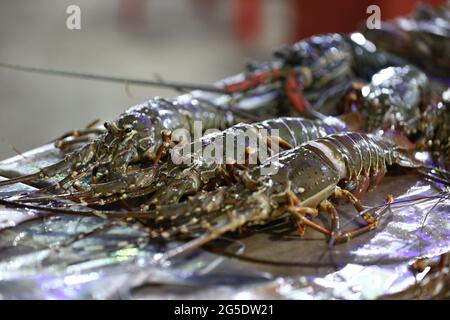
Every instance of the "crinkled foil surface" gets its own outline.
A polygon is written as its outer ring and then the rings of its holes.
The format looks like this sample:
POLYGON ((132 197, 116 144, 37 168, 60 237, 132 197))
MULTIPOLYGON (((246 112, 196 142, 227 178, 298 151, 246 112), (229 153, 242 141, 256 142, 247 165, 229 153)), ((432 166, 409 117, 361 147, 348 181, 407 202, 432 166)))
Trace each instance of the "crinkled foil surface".
MULTIPOLYGON (((258 229, 252 229, 243 234, 224 237, 206 247, 162 265, 156 262, 159 253, 180 243, 154 243, 143 249, 131 248, 118 250, 114 244, 133 239, 141 234, 131 228, 119 227, 92 236, 56 251, 54 245, 71 239, 78 233, 90 230, 103 223, 102 219, 69 215, 52 216, 40 211, 0 207, 0 299, 179 299, 375 299, 381 296, 400 292, 417 281, 407 264, 417 257, 435 257, 450 250, 450 201, 437 196, 440 190, 438 185, 422 180, 413 174, 403 172, 388 176, 376 190, 366 194, 362 202, 368 206, 383 205, 386 194, 392 193, 396 200, 421 199, 397 204, 384 211, 378 229, 344 244, 331 246, 317 233, 308 231, 302 239, 297 235, 288 221, 278 221, 258 229)), ((17 157, 4 161, 0 165, 1 174, 8 177, 31 172, 60 158, 62 154, 48 145, 26 153, 25 158, 17 157)), ((359 220, 355 211, 349 205, 338 205, 345 229, 356 227, 359 220)), ((1 197, 34 188, 23 185, 16 185, 0 189, 1 197)))

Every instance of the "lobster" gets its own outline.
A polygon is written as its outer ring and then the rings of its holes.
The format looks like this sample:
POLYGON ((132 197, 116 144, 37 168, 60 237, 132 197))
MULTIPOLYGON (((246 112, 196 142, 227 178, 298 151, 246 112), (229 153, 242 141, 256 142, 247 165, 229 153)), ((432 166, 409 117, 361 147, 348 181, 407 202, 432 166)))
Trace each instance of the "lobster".
POLYGON ((423 149, 429 149, 439 154, 443 152, 446 156, 446 160, 450 163, 450 89, 443 91, 440 98, 436 103, 430 104, 423 114, 422 128, 423 136, 422 140, 420 143, 423 149))
POLYGON ((96 139, 77 150, 66 155, 64 159, 54 164, 44 168, 33 174, 18 177, 0 182, 0 186, 8 185, 21 182, 26 182, 38 180, 47 180, 62 175, 62 178, 51 185, 50 189, 59 190, 67 190, 67 185, 77 188, 76 182, 80 182, 83 177, 91 172, 91 183, 96 183, 98 174, 102 175, 99 180, 104 182, 115 181, 125 175, 128 169, 132 168, 132 164, 137 163, 157 164, 169 148, 178 142, 171 138, 171 132, 177 129, 184 128, 192 133, 194 121, 202 120, 203 128, 226 128, 238 121, 231 111, 218 109, 208 104, 195 99, 180 99, 169 100, 156 98, 139 105, 129 108, 114 121, 105 123, 106 132, 99 135, 96 139))
POLYGON ((448 153, 449 147, 448 137, 449 133, 448 125, 449 121, 449 89, 444 91, 438 86, 434 86, 426 75, 416 67, 409 65, 401 67, 389 67, 381 70, 373 75, 371 82, 367 84, 355 83, 347 93, 340 106, 340 112, 345 113, 354 112, 358 113, 361 120, 361 129, 367 132, 378 132, 396 141, 406 147, 416 150, 442 151, 448 153))
MULTIPOLYGON (((0 200, 0 203, 11 206, 44 210, 58 214, 92 215, 105 218, 118 218, 73 239, 67 245, 82 239, 87 235, 117 225, 126 224, 138 219, 139 223, 134 228, 147 232, 145 236, 138 238, 135 243, 141 246, 153 239, 191 239, 180 246, 169 250, 159 256, 160 261, 166 261, 209 242, 228 232, 232 232, 252 225, 262 225, 281 218, 291 217, 301 237, 307 227, 326 236, 332 244, 345 242, 376 228, 381 215, 364 209, 359 199, 364 193, 374 188, 381 182, 389 165, 397 165, 407 168, 420 168, 424 165, 413 158, 402 148, 390 141, 379 136, 360 133, 336 133, 304 143, 269 158, 260 165, 249 168, 239 181, 231 186, 223 186, 211 191, 203 191, 189 197, 183 202, 158 206, 148 211, 128 211, 86 210, 76 211, 60 208, 33 205, 0 200), (349 230, 341 230, 339 214, 331 201, 346 198, 355 208, 364 222, 364 226, 349 230), (330 217, 330 226, 326 227, 313 220, 320 212, 326 212, 330 217)), ((386 199, 387 205, 394 200, 389 195, 386 199)), ((119 245, 128 247, 135 244, 126 242, 119 245)))
POLYGON ((145 167, 125 175, 114 181, 108 181, 104 183, 91 184, 90 189, 76 193, 72 193, 30 198, 22 198, 15 200, 21 202, 33 202, 52 201, 60 199, 70 199, 87 205, 98 204, 103 205, 120 200, 141 197, 155 192, 151 200, 141 206, 144 210, 154 203, 169 203, 177 201, 184 195, 196 193, 206 186, 212 188, 225 184, 237 183, 244 171, 264 161, 268 154, 273 155, 278 154, 280 149, 290 149, 299 145, 304 142, 328 135, 332 133, 346 131, 347 126, 337 118, 330 117, 323 121, 291 117, 283 117, 250 124, 240 123, 223 131, 213 132, 205 135, 201 138, 188 144, 179 144, 171 150, 171 158, 158 166, 157 172, 153 174, 152 168, 145 167), (233 153, 232 158, 225 158, 229 152, 230 140, 233 153), (220 150, 221 154, 209 154, 208 149, 213 151, 220 150), (274 130, 278 131, 276 135, 272 134, 274 130), (178 162, 183 157, 184 163, 178 162), (182 150, 186 150, 186 154, 182 154, 182 150), (256 158, 254 162, 248 158, 256 158))
POLYGON ((398 130, 403 131, 408 135, 414 134, 419 131, 422 114, 426 104, 430 98, 430 84, 426 75, 418 69, 409 65, 401 67, 389 67, 381 70, 373 75, 370 83, 363 85, 359 83, 355 83, 347 94, 347 99, 341 108, 341 112, 345 112, 357 110, 362 114, 362 118, 364 122, 363 129, 370 132, 380 129, 385 129, 392 128, 398 130))
POLYGON ((379 137, 357 133, 338 133, 307 142, 293 149, 287 150, 274 157, 270 158, 261 165, 250 170, 244 179, 252 183, 239 183, 230 187, 223 187, 210 192, 205 192, 189 197, 185 203, 157 206, 150 216, 162 226, 152 225, 151 237, 169 238, 186 236, 195 238, 173 251, 166 252, 164 258, 171 258, 181 253, 202 245, 228 232, 237 230, 247 226, 264 224, 279 218, 290 216, 294 221, 298 231, 302 236, 306 226, 324 235, 334 242, 343 242, 376 228, 378 219, 363 208, 359 200, 353 193, 362 193, 375 187, 381 180, 386 172, 387 165, 397 164, 404 167, 413 168, 421 167, 420 163, 412 159, 398 146, 379 137), (340 230, 339 214, 329 199, 347 198, 361 215, 366 225, 353 230, 340 230), (331 218, 331 225, 328 229, 312 220, 320 211, 328 213, 331 218), (269 174, 262 174, 262 169, 270 167, 274 164, 276 169, 269 174))

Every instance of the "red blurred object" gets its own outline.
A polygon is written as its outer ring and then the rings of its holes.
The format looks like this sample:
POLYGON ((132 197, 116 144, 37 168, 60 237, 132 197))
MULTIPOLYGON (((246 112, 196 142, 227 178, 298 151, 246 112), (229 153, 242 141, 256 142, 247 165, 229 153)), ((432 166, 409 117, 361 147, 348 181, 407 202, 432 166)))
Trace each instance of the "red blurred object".
POLYGON ((340 32, 347 33, 357 30, 370 14, 365 13, 369 5, 378 5, 380 8, 382 20, 388 20, 395 17, 409 14, 419 2, 434 5, 444 4, 445 0, 402 0, 398 1, 380 0, 351 0, 329 1, 291 0, 294 7, 295 15, 293 23, 293 33, 289 36, 291 41, 295 41, 316 34, 321 34, 331 32, 340 32))
POLYGON ((119 4, 118 15, 119 22, 125 26, 130 27, 140 27, 145 26, 148 21, 147 10, 147 0, 120 0, 119 4))
POLYGON ((262 5, 261 0, 233 0, 232 12, 234 32, 238 39, 238 41, 246 43, 256 40, 259 34, 262 29, 261 25, 262 21, 262 5))
MULTIPOLYGON (((285 39, 280 39, 280 43, 284 41, 292 42, 312 35, 333 32, 349 33, 358 29, 369 16, 366 12, 369 5, 378 5, 381 10, 381 20, 388 20, 400 16, 409 14, 419 2, 435 5, 442 5, 446 0, 400 0, 396 1, 388 0, 341 0, 337 1, 323 0, 285 0, 292 14, 292 21, 282 21, 288 25, 289 33, 285 39)), ((266 2, 262 0, 232 0, 232 27, 237 40, 242 44, 249 44, 258 40, 263 29, 263 7, 266 2)), ((119 0, 119 15, 120 21, 128 25, 143 26, 147 21, 147 5, 149 5, 146 0, 119 0)), ((217 1, 209 0, 191 0, 193 5, 199 10, 208 11, 216 9, 217 1)))

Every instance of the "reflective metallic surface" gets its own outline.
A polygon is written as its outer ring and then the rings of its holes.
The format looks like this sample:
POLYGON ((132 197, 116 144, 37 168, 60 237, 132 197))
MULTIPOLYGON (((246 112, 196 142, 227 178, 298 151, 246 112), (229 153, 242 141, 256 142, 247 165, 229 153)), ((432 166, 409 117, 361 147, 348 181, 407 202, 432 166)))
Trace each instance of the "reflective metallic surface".
MULTIPOLYGON (((51 248, 57 244, 68 240, 78 233, 89 230, 103 223, 102 219, 65 215, 34 219, 46 213, 0 207, 0 223, 2 228, 0 240, 0 290, 2 299, 23 298, 76 299, 140 298, 183 298, 194 299, 205 298, 244 299, 267 298, 308 299, 373 299, 400 291, 415 283, 415 277, 408 264, 417 257, 433 258, 450 250, 450 200, 437 197, 440 186, 420 180, 415 174, 388 176, 376 190, 365 195, 363 204, 369 206, 382 206, 387 193, 393 193, 397 203, 384 212, 378 229, 342 245, 328 246, 322 237, 313 232, 307 232, 303 239, 297 235, 290 222, 284 220, 237 235, 230 235, 194 252, 163 265, 157 263, 158 253, 181 243, 154 243, 142 249, 136 248, 117 249, 117 243, 135 238, 141 234, 133 229, 120 227, 94 235, 57 251, 51 248), (28 220, 14 228, 7 228, 28 220)), ((43 164, 56 161, 59 153, 47 145, 25 155, 25 159, 18 157, 0 164, 1 174, 10 176, 32 171, 35 163, 43 164)), ((357 226, 355 212, 349 205, 339 205, 338 209, 343 219, 343 227, 357 226)), ((1 190, 0 197, 30 187, 16 186, 1 190)))

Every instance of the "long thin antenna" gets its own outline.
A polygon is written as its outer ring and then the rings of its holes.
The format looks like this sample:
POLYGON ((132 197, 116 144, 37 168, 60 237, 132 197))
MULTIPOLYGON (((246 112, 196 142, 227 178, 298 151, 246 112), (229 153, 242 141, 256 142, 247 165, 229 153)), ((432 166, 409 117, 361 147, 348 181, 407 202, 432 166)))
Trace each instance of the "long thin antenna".
POLYGON ((75 78, 82 79, 102 81, 125 84, 130 84, 144 86, 151 86, 169 88, 181 90, 183 89, 188 90, 200 90, 210 92, 215 92, 225 94, 228 92, 224 89, 213 85, 203 84, 195 84, 161 80, 156 80, 134 79, 109 76, 84 73, 69 71, 49 69, 31 67, 4 63, 0 62, 0 67, 9 69, 42 74, 75 78))

